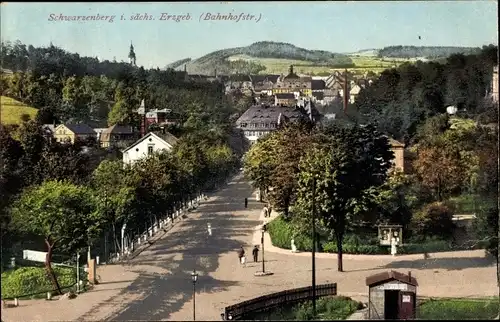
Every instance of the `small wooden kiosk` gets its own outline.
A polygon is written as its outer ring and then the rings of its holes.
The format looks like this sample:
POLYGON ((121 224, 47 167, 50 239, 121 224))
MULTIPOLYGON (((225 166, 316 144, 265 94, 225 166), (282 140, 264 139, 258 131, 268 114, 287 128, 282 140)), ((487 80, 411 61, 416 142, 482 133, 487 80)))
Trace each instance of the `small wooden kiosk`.
POLYGON ((416 292, 418 284, 416 279, 411 276, 411 271, 407 275, 394 271, 389 271, 370 276, 366 278, 366 284, 369 288, 369 319, 415 319, 416 315, 416 292))

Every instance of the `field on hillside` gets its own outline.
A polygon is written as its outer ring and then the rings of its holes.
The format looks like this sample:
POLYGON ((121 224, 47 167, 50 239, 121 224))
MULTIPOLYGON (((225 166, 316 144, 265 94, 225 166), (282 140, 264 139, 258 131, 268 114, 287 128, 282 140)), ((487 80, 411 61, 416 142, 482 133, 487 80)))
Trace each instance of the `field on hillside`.
POLYGON ((34 119, 37 113, 37 109, 26 105, 14 99, 4 96, 0 96, 0 118, 2 124, 20 124, 22 121, 22 115, 26 114, 30 116, 30 119, 34 119))
MULTIPOLYGON (((315 66, 313 62, 300 60, 268 58, 258 58, 245 55, 236 55, 228 57, 228 60, 233 61, 239 60, 250 61, 265 66, 267 70, 260 72, 263 74, 287 74, 290 65, 294 65, 294 71, 300 74, 329 74, 336 70, 344 70, 344 68, 333 68, 326 66, 315 66)), ((382 58, 362 56, 349 56, 352 60, 355 66, 347 69, 361 73, 368 71, 372 71, 376 73, 379 73, 388 68, 399 65, 408 60, 395 58, 382 58)))

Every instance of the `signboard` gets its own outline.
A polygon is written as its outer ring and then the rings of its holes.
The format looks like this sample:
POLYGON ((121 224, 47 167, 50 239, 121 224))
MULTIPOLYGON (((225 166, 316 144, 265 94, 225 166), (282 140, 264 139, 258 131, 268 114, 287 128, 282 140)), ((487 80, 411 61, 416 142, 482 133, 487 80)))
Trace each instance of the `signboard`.
POLYGON ((406 291, 407 289, 407 284, 384 284, 377 287, 378 290, 397 290, 406 291))
POLYGON ((402 226, 398 225, 379 225, 378 230, 380 245, 391 246, 391 242, 392 238, 394 238, 398 246, 402 244, 402 226))
POLYGON ((28 250, 23 250, 23 259, 26 260, 37 262, 45 262, 46 256, 47 253, 45 252, 36 251, 28 250))
POLYGON ((411 303, 411 296, 409 295, 403 295, 402 298, 402 302, 405 303, 411 303))

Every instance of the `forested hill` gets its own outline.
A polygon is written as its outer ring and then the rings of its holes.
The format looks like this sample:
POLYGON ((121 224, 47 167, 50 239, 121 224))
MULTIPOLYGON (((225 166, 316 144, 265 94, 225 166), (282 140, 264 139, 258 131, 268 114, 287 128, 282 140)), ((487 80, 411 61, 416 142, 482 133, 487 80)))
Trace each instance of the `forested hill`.
POLYGON ((184 59, 178 60, 174 62, 167 65, 166 67, 167 69, 170 68, 175 69, 180 66, 185 66, 183 65, 187 63, 192 60, 190 59, 192 58, 186 58, 184 59))
POLYGON ((389 46, 379 50, 378 56, 382 58, 384 57, 399 58, 412 58, 423 57, 431 59, 446 57, 450 56, 450 55, 459 53, 467 55, 470 54, 475 54, 479 53, 481 49, 478 47, 459 47, 437 46, 400 46, 389 46))
MULTIPOLYGON (((288 43, 264 41, 257 42, 245 47, 239 47, 220 50, 213 52, 192 61, 187 64, 188 73, 212 74, 216 68, 218 72, 226 73, 241 72, 240 68, 244 61, 237 58, 229 59, 233 56, 246 56, 254 59, 245 63, 248 64, 247 68, 249 73, 257 73, 263 70, 264 66, 260 65, 258 59, 264 59, 269 58, 294 60, 310 62, 320 66, 329 66, 333 67, 337 66, 341 67, 347 65, 352 64, 352 60, 345 55, 321 50, 310 50, 298 47, 288 43)), ((177 70, 181 70, 185 66, 179 66, 177 70)))

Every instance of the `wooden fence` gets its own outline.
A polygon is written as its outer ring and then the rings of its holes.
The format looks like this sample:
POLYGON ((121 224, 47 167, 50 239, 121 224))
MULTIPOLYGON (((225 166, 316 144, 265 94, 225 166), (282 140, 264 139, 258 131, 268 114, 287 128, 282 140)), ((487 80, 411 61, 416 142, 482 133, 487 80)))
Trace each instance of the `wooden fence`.
MULTIPOLYGON (((287 290, 262 296, 242 302, 226 307, 223 314, 223 318, 226 320, 235 320, 244 318, 246 314, 269 310, 273 308, 291 304, 308 300, 312 300, 312 286, 311 286, 287 290)), ((330 284, 316 285, 316 298, 327 296, 332 296, 337 294, 337 283, 332 283, 330 284)))

